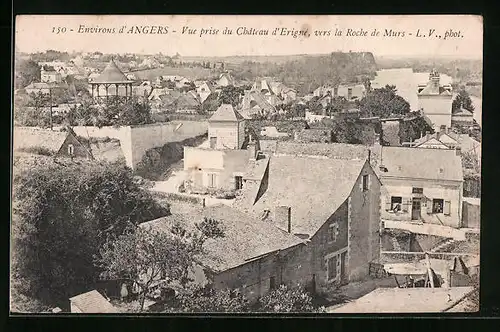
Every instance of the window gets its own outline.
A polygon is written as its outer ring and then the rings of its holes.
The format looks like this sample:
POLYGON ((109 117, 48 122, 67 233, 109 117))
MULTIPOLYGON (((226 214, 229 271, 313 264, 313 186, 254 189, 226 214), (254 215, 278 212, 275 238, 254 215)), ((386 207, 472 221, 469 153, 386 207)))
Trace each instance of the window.
POLYGON ((68 154, 70 155, 74 155, 74 148, 73 144, 68 144, 68 154))
POLYGON ((242 189, 243 185, 243 180, 242 176, 235 176, 235 189, 242 189))
POLYGON ((217 186, 216 185, 217 175, 214 173, 209 173, 208 176, 208 186, 209 188, 213 188, 217 186))
POLYGON ((337 222, 333 222, 335 223, 330 224, 329 228, 328 237, 328 242, 331 243, 336 242, 339 234, 339 226, 337 222))
POLYGON ((337 256, 333 256, 333 257, 328 258, 327 263, 327 270, 328 282, 337 278, 337 256))
POLYGON ((402 210, 402 197, 391 196, 391 203, 390 210, 394 212, 398 212, 402 210))
POLYGON ((368 189, 369 175, 363 175, 362 180, 362 189, 363 191, 367 191, 368 189))
POLYGON ((444 205, 443 199, 433 199, 432 202, 432 213, 443 213, 443 209, 444 205))
POLYGON ((412 189, 412 193, 415 194, 423 194, 423 188, 421 188, 413 187, 412 189))

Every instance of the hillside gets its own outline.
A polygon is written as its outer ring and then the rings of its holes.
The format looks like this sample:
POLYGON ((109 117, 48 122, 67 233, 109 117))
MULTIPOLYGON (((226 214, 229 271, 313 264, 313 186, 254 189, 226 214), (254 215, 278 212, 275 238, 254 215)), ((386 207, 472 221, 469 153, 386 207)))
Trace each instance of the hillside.
MULTIPOLYGON (((337 52, 326 55, 298 56, 287 56, 288 60, 284 63, 245 61, 238 65, 227 65, 227 68, 232 70, 234 77, 241 80, 247 80, 252 81, 259 77, 272 77, 288 86, 297 89, 299 93, 304 94, 311 92, 318 87, 324 84, 352 83, 361 82, 364 77, 372 78, 375 74, 377 67, 373 54, 368 52, 349 52, 347 53, 337 52)), ((271 59, 274 57, 267 57, 271 59)))

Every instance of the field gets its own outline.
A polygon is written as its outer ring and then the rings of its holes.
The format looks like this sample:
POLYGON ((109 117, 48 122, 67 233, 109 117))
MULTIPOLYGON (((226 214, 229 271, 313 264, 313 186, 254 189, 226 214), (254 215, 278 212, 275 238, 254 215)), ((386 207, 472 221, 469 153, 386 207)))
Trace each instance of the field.
POLYGON ((137 78, 141 80, 152 80, 159 76, 167 76, 172 75, 182 76, 192 80, 213 78, 218 76, 219 72, 209 69, 197 67, 192 68, 184 67, 162 67, 164 68, 145 69, 143 70, 133 71, 137 78))

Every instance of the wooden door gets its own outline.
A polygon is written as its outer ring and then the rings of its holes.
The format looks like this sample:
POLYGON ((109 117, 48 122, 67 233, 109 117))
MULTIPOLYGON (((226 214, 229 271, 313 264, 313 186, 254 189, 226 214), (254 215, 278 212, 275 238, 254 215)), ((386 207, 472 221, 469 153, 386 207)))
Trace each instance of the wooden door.
POLYGON ((420 220, 421 218, 421 199, 419 198, 413 198, 412 203, 411 220, 420 220))

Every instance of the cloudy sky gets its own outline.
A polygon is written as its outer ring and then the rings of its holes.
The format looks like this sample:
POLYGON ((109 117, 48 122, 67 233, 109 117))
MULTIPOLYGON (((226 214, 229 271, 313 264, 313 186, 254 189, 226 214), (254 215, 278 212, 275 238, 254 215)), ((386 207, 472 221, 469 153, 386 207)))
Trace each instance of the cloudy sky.
MULTIPOLYGON (((482 58, 483 38, 482 18, 478 16, 377 16, 139 16, 54 16, 17 16, 16 21, 15 47, 22 52, 33 52, 51 49, 63 51, 78 51, 112 53, 160 53, 171 55, 178 53, 185 56, 275 55, 304 54, 318 54, 336 51, 371 51, 377 56, 449 56, 469 58, 482 58), (126 33, 132 26, 162 26, 161 32, 168 30, 168 34, 136 34, 126 33), (291 32, 306 29, 311 33, 310 37, 275 36, 270 34, 277 28, 285 28, 291 32), (269 36, 236 35, 237 28, 244 29, 269 30, 269 36), (88 28, 115 29, 115 33, 78 33, 88 28), (206 34, 200 37, 200 30, 220 30, 218 35, 206 34), (368 36, 346 36, 347 29, 363 34, 367 32, 368 36), (181 34, 184 27, 197 30, 195 34, 181 34), (399 32, 399 36, 382 37, 386 29, 391 29, 394 36, 399 32), (330 31, 330 36, 316 36, 314 31, 330 31), (222 35, 225 26, 233 30, 233 35, 222 35), (375 28, 381 33, 378 37, 369 36, 375 28), (336 29, 343 31, 343 36, 333 36, 336 29), (444 39, 447 31, 456 37, 444 39), (120 27, 125 27, 125 33, 119 34, 120 27), (59 28, 65 28, 65 32, 56 33, 59 28), (435 31, 429 36, 430 29, 435 31)), ((155 28, 155 33, 161 29, 155 28)))

